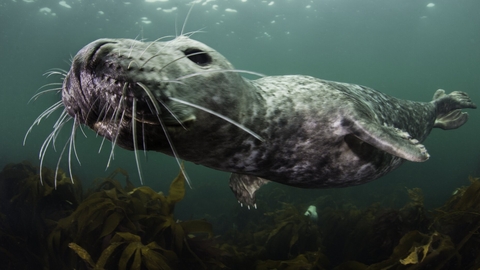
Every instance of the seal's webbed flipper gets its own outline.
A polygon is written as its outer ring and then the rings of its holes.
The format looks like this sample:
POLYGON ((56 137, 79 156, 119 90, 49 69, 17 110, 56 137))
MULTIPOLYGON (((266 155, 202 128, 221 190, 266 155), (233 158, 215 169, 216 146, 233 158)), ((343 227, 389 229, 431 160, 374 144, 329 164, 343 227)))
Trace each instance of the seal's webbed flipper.
POLYGON ((234 193, 239 203, 247 205, 248 207, 253 206, 256 208, 255 199, 255 192, 263 185, 269 182, 268 180, 258 177, 249 175, 245 175, 232 173, 229 184, 231 189, 234 193))
POLYGON ((444 90, 440 89, 435 92, 432 103, 436 105, 437 116, 435 122, 434 127, 441 128, 445 130, 451 129, 455 129, 463 125, 468 119, 468 113, 460 111, 462 109, 467 108, 471 108, 475 109, 476 105, 472 102, 467 94, 463 92, 459 91, 455 91, 447 95, 444 90))
POLYGON ((362 141, 367 143, 372 146, 398 157, 411 161, 418 162, 426 161, 429 157, 426 148, 415 139, 411 137, 408 133, 397 128, 385 125, 381 125, 363 121, 346 121, 349 125, 353 135, 362 141))

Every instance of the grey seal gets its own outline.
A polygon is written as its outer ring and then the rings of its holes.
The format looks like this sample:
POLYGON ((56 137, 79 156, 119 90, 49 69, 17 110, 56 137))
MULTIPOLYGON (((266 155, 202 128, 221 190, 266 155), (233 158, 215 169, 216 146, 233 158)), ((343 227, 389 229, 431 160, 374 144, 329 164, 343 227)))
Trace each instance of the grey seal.
POLYGON ((61 92, 64 109, 59 126, 73 118, 74 126, 85 125, 117 145, 130 150, 153 150, 222 171, 231 172, 230 186, 240 203, 255 207, 255 191, 269 181, 302 188, 321 188, 344 187, 362 184, 378 178, 397 168, 406 160, 416 162, 425 161, 430 157, 422 143, 433 128, 454 129, 463 125, 468 119, 468 113, 460 111, 465 108, 477 108, 466 93, 457 91, 446 94, 444 90, 436 90, 432 102, 418 102, 399 99, 360 85, 329 81, 301 75, 268 76, 251 81, 241 76, 242 71, 234 69, 227 59, 207 45, 181 35, 173 40, 148 42, 126 39, 99 39, 87 45, 77 53, 64 79, 61 92))

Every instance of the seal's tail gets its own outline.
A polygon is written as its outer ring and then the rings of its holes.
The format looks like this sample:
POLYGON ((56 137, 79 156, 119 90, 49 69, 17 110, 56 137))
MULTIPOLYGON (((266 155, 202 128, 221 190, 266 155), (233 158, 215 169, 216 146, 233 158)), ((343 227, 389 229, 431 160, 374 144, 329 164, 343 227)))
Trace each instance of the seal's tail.
POLYGON ((460 111, 465 108, 471 108, 475 109, 476 105, 471 101, 467 93, 458 91, 455 91, 447 95, 443 89, 439 89, 434 94, 432 103, 436 105, 436 114, 437 114, 434 126, 446 130, 451 129, 455 129, 463 125, 468 119, 468 113, 460 111))

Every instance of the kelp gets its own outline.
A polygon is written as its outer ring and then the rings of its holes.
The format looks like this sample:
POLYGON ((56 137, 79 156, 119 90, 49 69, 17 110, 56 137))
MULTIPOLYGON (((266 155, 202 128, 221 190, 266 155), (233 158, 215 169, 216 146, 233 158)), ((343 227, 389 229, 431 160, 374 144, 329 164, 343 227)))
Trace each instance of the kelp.
POLYGON ((57 227, 49 237, 49 248, 56 251, 56 264, 67 263, 64 267, 79 268, 78 261, 74 258, 79 257, 92 269, 176 269, 193 265, 198 268, 206 269, 208 264, 212 263, 221 266, 222 264, 207 256, 199 258, 189 244, 199 236, 208 239, 213 236, 211 224, 203 220, 193 220, 181 222, 174 219, 174 212, 175 204, 184 198, 185 190, 184 177, 181 172, 172 182, 167 196, 156 192, 147 186, 133 188, 126 174, 126 188, 124 188, 111 176, 103 180, 98 188, 88 196, 70 216, 59 221, 57 227))
POLYGON ((58 172, 56 190, 54 184, 54 172, 44 167, 43 186, 34 166, 24 163, 7 165, 0 175, 0 187, 5 196, 1 197, 0 257, 6 269, 200 269, 224 268, 223 264, 215 258, 221 253, 214 247, 212 225, 204 220, 177 221, 174 217, 175 204, 183 199, 185 192, 185 180, 181 172, 171 183, 168 195, 158 193, 147 187, 134 188, 126 172, 119 169, 106 178, 97 180, 96 188, 88 190, 84 197, 79 181, 72 182, 62 171, 58 172), (115 178, 122 173, 125 178, 125 188, 115 178))
POLYGON ((455 248, 449 237, 436 232, 429 235, 421 233, 417 231, 411 231, 404 236, 400 241, 399 245, 395 248, 390 258, 380 263, 370 265, 368 269, 374 270, 387 269, 465 269, 463 268, 457 268, 454 266, 448 266, 447 263, 451 256, 456 254, 455 248))
POLYGON ((239 269, 385 269, 477 269, 480 265, 480 242, 478 238, 480 225, 476 219, 472 219, 472 215, 480 216, 476 211, 480 206, 480 183, 472 179, 471 185, 456 192, 448 202, 433 215, 424 209, 422 191, 417 188, 403 190, 410 198, 401 209, 387 209, 376 203, 365 209, 360 209, 350 203, 332 202, 332 197, 317 200, 318 224, 312 223, 313 232, 302 229, 308 219, 291 204, 285 203, 283 209, 264 213, 263 219, 257 222, 257 227, 245 227, 244 231, 233 230, 221 238, 229 244, 223 244, 221 248, 241 259, 236 262, 232 260, 226 265, 243 265, 239 269), (296 250, 294 245, 302 234, 309 235, 318 250, 307 250, 308 243, 302 243, 303 250, 296 250), (454 217, 463 213, 469 220, 456 221, 445 219, 450 215, 454 217), (445 225, 452 230, 447 232, 441 227, 445 225), (463 235, 458 240, 454 239, 455 234, 463 235), (316 260, 308 259, 307 254, 316 260), (245 264, 246 260, 255 263, 245 264), (463 230, 464 226, 470 229, 463 230))
POLYGON ((222 212, 221 218, 232 222, 228 233, 214 237, 212 224, 204 220, 175 220, 175 205, 185 197, 185 181, 181 173, 172 181, 167 195, 144 186, 135 188, 129 179, 128 173, 120 169, 105 178, 97 179, 94 187, 84 193, 77 178, 73 183, 61 170, 56 173, 44 167, 42 184, 36 168, 26 162, 7 165, 0 174, 0 259, 3 269, 238 269, 419 269, 480 269, 480 179, 470 177, 470 185, 458 188, 444 205, 432 211, 425 211, 421 189, 403 189, 404 196, 410 198, 400 209, 386 208, 380 203, 374 203, 364 209, 334 196, 323 196, 310 203, 317 207, 318 220, 312 220, 303 214, 308 204, 296 205, 286 202, 294 198, 272 188, 273 194, 263 194, 264 198, 273 198, 276 203, 261 202, 257 211, 236 207, 230 214, 222 212))
POLYGON ((80 181, 73 182, 59 169, 55 185, 55 172, 45 167, 43 171, 43 182, 40 181, 40 176, 36 173, 36 169, 28 162, 6 165, 0 174, 0 215, 1 219, 0 226, 0 260, 4 269, 36 269, 40 266, 48 268, 48 253, 44 248, 45 240, 50 232, 56 225, 57 220, 69 215, 82 199, 81 185, 80 181))

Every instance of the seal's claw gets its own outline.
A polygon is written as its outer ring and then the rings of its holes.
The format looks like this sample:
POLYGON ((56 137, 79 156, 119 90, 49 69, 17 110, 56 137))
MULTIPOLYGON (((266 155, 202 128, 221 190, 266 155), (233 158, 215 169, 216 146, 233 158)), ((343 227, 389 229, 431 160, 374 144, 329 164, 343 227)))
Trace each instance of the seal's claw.
POLYGON ((252 205, 256 210, 257 208, 255 201, 255 192, 263 185, 269 182, 268 180, 259 177, 247 175, 242 175, 233 173, 230 178, 230 188, 234 193, 238 200, 241 205, 246 204, 249 210, 252 205))

